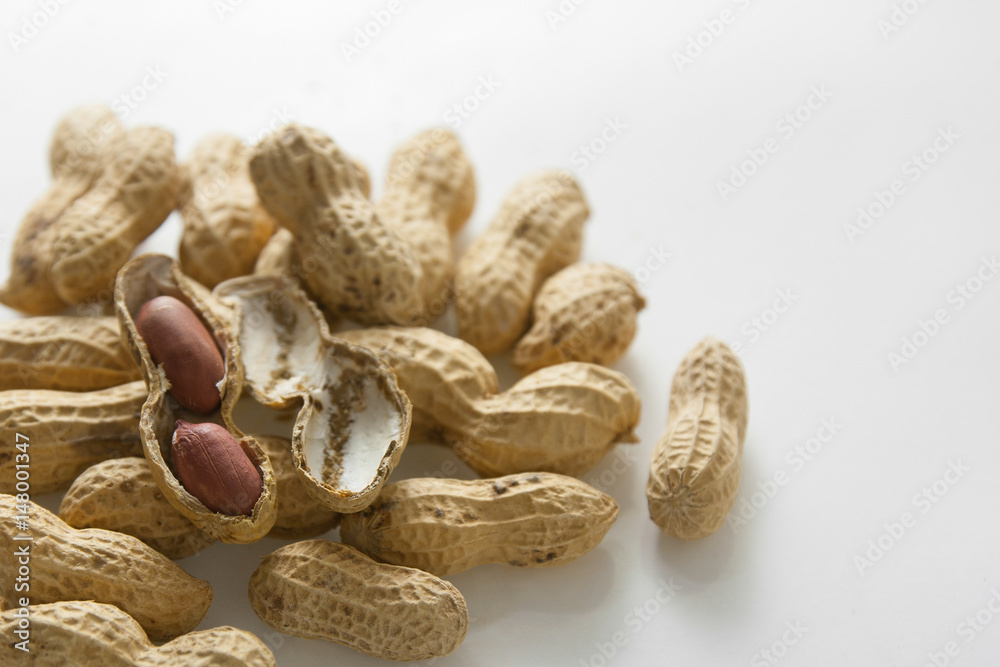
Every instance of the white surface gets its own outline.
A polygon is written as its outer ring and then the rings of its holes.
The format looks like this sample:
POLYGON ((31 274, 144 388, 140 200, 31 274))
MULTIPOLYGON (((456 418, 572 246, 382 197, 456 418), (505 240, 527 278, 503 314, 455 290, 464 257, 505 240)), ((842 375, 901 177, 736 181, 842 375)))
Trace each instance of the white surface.
MULTIPOLYGON (((1000 280, 992 280, 961 309, 954 290, 1000 250, 997 222, 999 6, 986 0, 898 1, 919 11, 887 39, 878 27, 893 14, 893 0, 784 0, 693 3, 585 2, 553 30, 545 15, 560 2, 402 2, 400 13, 349 63, 340 48, 387 0, 353 3, 244 2, 220 18, 210 2, 133 3, 94 0, 68 3, 15 54, 7 35, 0 50, 5 122, 0 127, 0 199, 6 236, 49 181, 45 159, 51 131, 63 111, 89 100, 111 102, 141 84, 147 68, 167 73, 124 120, 170 127, 182 158, 202 135, 219 129, 254 138, 289 117, 324 129, 372 168, 376 192, 393 146, 422 128, 457 118, 449 108, 475 92, 480 76, 499 85, 457 129, 477 169, 478 204, 462 244, 482 230, 512 184, 526 172, 545 166, 583 167, 578 147, 598 136, 609 122, 624 125, 615 141, 579 175, 594 212, 586 231, 585 256, 637 271, 661 249, 671 255, 663 268, 641 276, 648 301, 637 342, 618 367, 635 380, 645 404, 640 445, 611 454, 588 476, 621 503, 620 518, 600 547, 576 563, 546 571, 489 566, 450 577, 466 596, 473 623, 463 647, 439 665, 602 665, 601 645, 622 640, 608 664, 771 665, 759 652, 787 638, 786 623, 806 628, 777 665, 922 665, 954 641, 953 665, 993 665, 1000 652, 1000 618, 987 609, 975 629, 964 620, 985 608, 1000 587, 996 419, 1000 357, 996 351, 1000 280), (669 381, 685 350, 709 333, 743 344, 751 406, 741 499, 783 471, 788 478, 745 525, 692 544, 661 537, 646 516, 644 486, 651 447, 664 428, 669 381), (906 187, 886 214, 852 244, 842 228, 896 178, 906 187), (912 360, 895 373, 886 357, 940 308, 950 318, 912 360), (779 148, 739 192, 723 202, 715 186, 753 149, 779 148), (732 21, 694 63, 679 72, 672 56, 726 8, 732 21), (860 573, 854 560, 908 511, 915 521, 880 559, 860 573), (960 135, 948 151, 915 182, 906 163, 949 127, 960 135), (783 118, 808 100, 814 86, 833 93, 792 136, 783 118), (843 426, 808 462, 792 454, 818 432, 826 419, 843 426), (750 334, 781 290, 792 291, 794 302, 766 331, 750 334), (933 502, 920 498, 957 460, 969 468, 933 502), (655 602, 660 581, 682 585, 666 605, 655 602)), ((257 620, 247 604, 246 582, 258 558, 283 543, 267 539, 250 546, 216 545, 181 564, 215 586, 215 600, 202 627, 229 623, 255 632, 273 646, 280 666, 375 664, 374 660, 335 645, 282 637, 257 620)), ((397 474, 468 473, 441 447, 412 447, 397 474)), ((43 2, 5 1, 0 26, 14 32, 43 2)), ((180 228, 176 214, 144 247, 174 253, 180 228)))

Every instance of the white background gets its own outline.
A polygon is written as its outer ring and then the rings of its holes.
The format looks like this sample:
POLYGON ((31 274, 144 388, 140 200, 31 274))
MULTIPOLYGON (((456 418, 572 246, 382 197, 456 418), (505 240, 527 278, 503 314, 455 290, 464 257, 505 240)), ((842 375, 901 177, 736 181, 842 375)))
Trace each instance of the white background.
MULTIPOLYGON (((347 3, 246 1, 227 12, 222 2, 68 2, 24 43, 12 44, 44 2, 6 1, 0 14, 0 68, 4 121, 0 126, 0 231, 6 249, 23 213, 50 182, 45 158, 52 129, 64 111, 83 102, 144 98, 128 111, 125 125, 158 124, 174 130, 181 159, 206 132, 224 130, 254 138, 287 117, 322 128, 371 167, 376 191, 394 145, 425 127, 449 123, 448 110, 474 94, 481 76, 499 84, 456 129, 477 169, 478 204, 459 245, 481 233, 507 190, 526 172, 549 165, 575 168, 592 207, 583 258, 613 262, 640 275, 648 302, 633 349, 617 366, 635 382, 645 405, 633 462, 621 475, 612 471, 613 453, 586 477, 619 500, 620 517, 602 545, 574 564, 530 571, 490 565, 449 578, 466 596, 472 621, 466 643, 439 665, 775 665, 759 652, 771 646, 786 665, 921 665, 955 641, 954 665, 992 665, 1000 654, 1000 619, 986 609, 976 630, 962 622, 984 609, 1000 587, 997 413, 1000 358, 996 352, 1000 280, 975 283, 983 261, 1000 251, 997 217, 1000 75, 999 4, 985 0, 899 0, 913 15, 891 32, 894 0, 753 0, 670 3, 588 0, 554 24, 559 2, 410 1, 352 58, 342 52, 388 0, 347 3), (699 542, 683 543, 660 535, 647 516, 644 489, 651 449, 664 428, 670 378, 683 354, 707 333, 743 346, 751 409, 739 503, 757 501, 753 517, 699 542), (897 178, 906 189, 853 243, 844 231, 897 178), (725 200, 717 186, 772 137, 779 149, 725 200), (948 318, 906 364, 894 368, 889 359, 940 308, 948 318), (912 161, 949 128, 956 139, 918 179, 912 161), (842 426, 807 462, 789 459, 817 433, 825 419, 842 426), (625 127, 591 162, 577 153, 611 121, 625 127), (671 255, 666 266, 646 274, 639 269, 659 248, 671 255), (815 109, 800 109, 816 86, 833 95, 815 109), (669 581, 682 587, 666 605, 655 601, 658 588, 669 581), (768 312, 780 289, 795 297, 785 313, 768 312), (707 45, 685 65, 674 58, 698 38, 707 45), (969 281, 980 290, 960 307, 955 288, 969 281), (148 68, 166 73, 151 89, 137 92, 148 68), (943 481, 952 462, 968 468, 953 484, 943 481), (781 119, 797 112, 805 119, 791 134, 781 119), (785 484, 753 497, 777 473, 785 484), (889 533, 908 511, 916 525, 889 533), (725 9, 731 22, 706 31, 725 9)), ((279 636, 255 617, 248 605, 245 585, 259 558, 284 543, 267 539, 250 546, 216 545, 180 564, 215 585, 215 600, 201 628, 228 623, 255 632, 273 646, 279 665, 373 665, 376 661, 333 644, 279 636)), ((444 448, 414 445, 394 478, 438 472, 453 456, 444 448)), ((175 254, 181 223, 176 213, 142 248, 175 254)), ((9 271, 9 250, 3 251, 0 276, 9 271)))

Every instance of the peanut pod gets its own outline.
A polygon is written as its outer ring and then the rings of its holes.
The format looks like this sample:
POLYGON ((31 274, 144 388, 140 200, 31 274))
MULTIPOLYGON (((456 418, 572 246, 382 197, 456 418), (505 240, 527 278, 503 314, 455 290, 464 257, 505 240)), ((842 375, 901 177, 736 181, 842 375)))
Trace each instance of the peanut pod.
POLYGON ((297 471, 293 457, 291 441, 286 438, 271 436, 255 436, 270 459, 275 475, 277 487, 277 519, 268 536, 290 539, 302 539, 315 536, 335 527, 341 519, 341 515, 331 510, 311 493, 297 471))
POLYGON ((455 285, 458 335, 488 356, 508 350, 525 332, 529 326, 532 300, 545 279, 578 259, 581 250, 583 225, 590 213, 578 183, 567 172, 545 171, 525 178, 508 194, 496 216, 481 237, 474 242, 460 258, 457 267, 455 285))
POLYGON ((746 432, 748 409, 746 385, 742 365, 730 348, 718 340, 707 338, 693 348, 682 361, 673 379, 666 432, 654 447, 646 492, 650 516, 665 534, 684 539, 697 539, 710 535, 721 527, 737 496, 741 477, 742 451, 746 432))
MULTIPOLYGON (((27 526, 19 527, 12 519, 0 523, 0 545, 7 556, 0 561, 0 580, 14 582, 21 555, 27 560, 30 577, 30 600, 35 604, 75 600, 91 600, 115 605, 133 617, 153 640, 166 640, 189 631, 201 621, 212 601, 212 587, 207 581, 194 578, 170 560, 132 536, 99 529, 75 530, 49 511, 29 501, 16 501, 13 495, 0 495, 0 510, 5 517, 24 516, 27 526), (23 541, 16 538, 29 535, 32 541, 23 541)), ((24 596, 10 584, 1 594, 8 607, 18 606, 18 598, 24 596)))
POLYGON ((140 378, 139 372, 127 351, 122 344, 117 321, 114 317, 77 317, 49 316, 5 321, 0 324, 0 390, 15 389, 46 389, 72 391, 90 391, 121 385, 140 378))
POLYGON ((345 516, 339 532, 343 542, 382 562, 417 568, 439 576, 447 576, 482 564, 505 563, 521 567, 556 565, 576 559, 599 544, 617 517, 619 505, 613 498, 574 478, 550 473, 524 473, 499 478, 469 481, 429 478, 414 478, 387 485, 375 503, 361 512, 345 516))
POLYGON ((238 346, 232 344, 225 326, 231 310, 216 300, 208 290, 182 273, 177 262, 165 256, 149 254, 137 257, 128 263, 118 275, 115 292, 115 307, 124 340, 141 369, 150 392, 143 407, 139 425, 143 450, 157 485, 171 504, 199 528, 225 542, 252 542, 266 535, 276 519, 276 491, 274 474, 267 456, 252 437, 244 436, 232 422, 232 410, 241 393, 243 379, 238 346), (222 397, 221 407, 206 418, 183 409, 169 394, 170 383, 161 365, 154 364, 146 343, 137 328, 135 319, 144 304, 158 296, 174 297, 190 308, 212 335, 225 358, 225 374, 220 390, 222 397), (221 424, 238 440, 241 448, 261 477, 262 491, 250 515, 231 515, 214 512, 180 483, 172 456, 172 443, 178 419, 194 423, 209 421, 221 424))
POLYGON ((0 660, 5 664, 20 664, 26 661, 37 667, 62 667, 69 664, 109 667, 173 667, 177 665, 188 667, 276 667, 273 653, 254 634, 228 626, 219 627, 184 634, 160 646, 153 645, 140 625, 129 615, 112 605, 86 601, 67 601, 32 605, 26 608, 30 624, 26 646, 30 650, 27 654, 16 646, 23 617, 14 610, 0 612, 0 632, 11 640, 0 643, 0 660))
POLYGON ((29 465, 31 493, 45 493, 64 490, 86 468, 103 460, 140 455, 139 421, 141 409, 147 396, 146 387, 140 380, 125 385, 89 392, 74 392, 34 389, 0 392, 0 493, 14 493, 19 480, 18 471, 29 465))
POLYGON ((66 114, 55 129, 49 153, 53 182, 49 190, 35 202, 22 221, 14 240, 10 277, 6 285, 0 289, 0 302, 12 308, 34 315, 46 315, 61 312, 66 305, 57 293, 49 273, 55 258, 53 245, 61 218, 74 202, 88 192, 120 150, 124 135, 119 119, 110 109, 102 105, 89 105, 76 108, 66 114))
POLYGON ((349 546, 322 540, 310 540, 287 545, 265 557, 250 579, 248 590, 251 607, 264 622, 282 632, 299 637, 321 639, 346 646, 374 657, 392 660, 424 660, 451 654, 464 640, 468 626, 468 613, 464 598, 450 583, 420 570, 378 563, 349 546))
POLYGON ((146 459, 138 457, 128 457, 103 462, 92 466, 79 475, 64 496, 59 509, 60 518, 75 529, 98 528, 134 536, 173 561, 195 554, 216 541, 214 537, 200 529, 176 510, 166 499, 156 484, 146 459))

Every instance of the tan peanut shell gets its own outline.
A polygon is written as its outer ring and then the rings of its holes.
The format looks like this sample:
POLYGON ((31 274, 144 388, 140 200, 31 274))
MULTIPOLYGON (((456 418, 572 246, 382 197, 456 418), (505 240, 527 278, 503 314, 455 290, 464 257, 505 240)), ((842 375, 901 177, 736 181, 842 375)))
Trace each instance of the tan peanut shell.
POLYGON ((390 367, 372 352, 332 337, 319 310, 290 279, 270 276, 255 276, 230 280, 216 288, 216 295, 233 306, 232 328, 234 344, 241 350, 239 371, 256 401, 272 408, 285 408, 302 401, 292 434, 292 455, 297 471, 307 490, 329 508, 338 512, 357 512, 372 502, 398 462, 407 441, 412 410, 390 367))
POLYGON ((243 380, 238 345, 232 345, 226 326, 230 312, 226 306, 218 302, 207 289, 182 273, 177 262, 163 255, 147 254, 134 258, 119 272, 115 292, 115 308, 124 341, 141 369, 149 390, 140 418, 140 433, 144 453, 158 487, 173 506, 199 528, 225 542, 253 542, 266 535, 276 519, 276 490, 273 472, 267 457, 254 438, 242 434, 232 422, 232 410, 241 393, 243 380), (135 319, 144 303, 160 295, 171 296, 183 302, 199 317, 213 335, 225 358, 226 373, 221 386, 222 402, 218 412, 205 416, 192 414, 180 406, 168 393, 170 387, 162 367, 154 364, 146 345, 136 328, 135 319), (251 515, 227 515, 211 511, 182 485, 173 466, 171 451, 172 440, 178 418, 194 423, 210 421, 221 424, 232 433, 261 475, 263 489, 251 515))
POLYGON ((67 113, 56 127, 50 149, 50 164, 53 182, 48 191, 35 202, 22 221, 14 241, 10 276, 6 285, 0 289, 0 302, 12 308, 34 315, 46 315, 61 312, 66 305, 56 292, 49 273, 55 258, 53 244, 62 216, 71 205, 88 191, 120 149, 124 133, 117 116, 104 105, 88 105, 76 108, 67 113))
POLYGON ((362 512, 345 516, 339 532, 343 542, 382 562, 417 568, 439 576, 447 576, 482 564, 505 563, 520 567, 555 565, 575 560, 599 544, 617 517, 619 504, 611 497, 575 478, 549 473, 523 473, 498 478, 469 481, 431 478, 413 478, 387 485, 374 504, 362 512))
POLYGON ((53 241, 54 260, 50 273, 55 291, 66 304, 74 305, 105 293, 110 297, 117 272, 128 260, 136 246, 158 228, 176 206, 180 180, 174 154, 172 133, 159 128, 142 127, 127 130, 119 151, 87 192, 73 203, 60 218, 53 241))
POLYGON ((401 145, 394 153, 390 162, 386 188, 376 207, 376 214, 395 228, 411 245, 422 270, 419 292, 426 309, 421 323, 428 323, 441 313, 451 298, 451 284, 454 274, 454 260, 451 237, 458 232, 470 216, 475 200, 475 185, 472 167, 455 135, 441 127, 423 132, 401 145))
POLYGON ((64 496, 59 509, 59 517, 73 528, 98 528, 131 535, 173 560, 191 556, 216 541, 214 537, 198 528, 176 510, 166 499, 155 482, 146 459, 139 457, 128 457, 95 464, 78 476, 64 496))
POLYGON ((293 458, 291 441, 286 438, 270 436, 255 436, 270 459, 277 483, 277 518, 269 536, 290 539, 302 539, 315 536, 335 527, 340 521, 341 515, 331 510, 310 492, 297 472, 293 458))
POLYGON ((256 259, 274 231, 276 225, 260 203, 249 172, 249 148, 237 137, 224 134, 212 134, 201 140, 195 147, 182 167, 183 185, 180 195, 180 205, 183 227, 179 250, 179 260, 184 273, 211 288, 227 279, 251 273, 256 259))
POLYGON ((468 626, 468 613, 464 598, 453 585, 428 573, 414 569, 378 563, 349 546, 322 540, 311 540, 290 544, 265 557, 250 579, 248 590, 251 607, 264 622, 282 632, 299 637, 321 639, 346 646, 377 658, 403 661, 424 660, 451 654, 464 640, 468 626))
POLYGON ((19 638, 16 633, 20 618, 13 609, 0 613, 0 632, 11 641, 0 642, 0 662, 7 665, 30 664, 36 667, 63 667, 67 665, 98 665, 102 667, 268 667, 276 666, 272 652, 254 634, 227 626, 187 633, 161 646, 152 645, 142 628, 132 617, 113 605, 87 601, 67 601, 45 604, 34 604, 26 608, 30 622, 28 647, 30 652, 25 653, 13 645, 19 638))
POLYGON ((44 316, 0 322, 0 390, 17 389, 47 389, 73 391, 88 391, 112 387, 139 379, 139 371, 121 342, 117 320, 113 317, 86 317, 44 316))
POLYGON ((615 444, 637 442, 633 432, 640 415, 640 401, 635 388, 623 374, 596 365, 572 362, 541 369, 501 393, 495 393, 496 377, 488 362, 470 346, 439 332, 423 328, 385 327, 338 333, 344 340, 372 349, 392 366, 400 385, 415 407, 415 418, 421 421, 416 431, 438 437, 481 476, 490 477, 526 472, 541 471, 577 476, 591 469, 615 444), (479 393, 480 387, 490 387, 494 391, 479 393))
POLYGON ((365 323, 406 323, 422 315, 423 303, 418 289, 422 276, 421 267, 408 241, 391 225, 381 219, 367 198, 352 162, 331 139, 318 130, 292 124, 265 137, 256 148, 250 163, 251 173, 262 203, 278 224, 292 232, 296 256, 305 283, 314 297, 333 315, 346 317, 365 323))
POLYGON ((583 225, 590 213, 580 187, 568 172, 545 171, 530 176, 519 182, 507 196, 497 214, 481 237, 474 242, 460 258, 457 267, 455 285, 458 335, 488 356, 508 350, 528 328, 532 301, 543 281, 556 272, 577 260, 581 251, 583 225))
MULTIPOLYGON (((91 600, 115 605, 133 617, 153 640, 165 640, 189 631, 201 621, 212 601, 212 587, 207 581, 194 578, 166 557, 132 536, 99 529, 76 530, 42 507, 31 502, 16 502, 13 495, 0 495, 0 510, 6 519, 0 523, 0 546, 5 556, 0 562, 0 579, 12 583, 18 570, 17 551, 27 545, 30 561, 30 600, 36 604, 74 600, 91 600), (27 531, 18 528, 13 517, 26 514, 27 531), (16 535, 30 534, 32 542, 15 540, 16 535)), ((8 607, 18 606, 18 598, 22 596, 11 583, 1 594, 8 607)))
POLYGON ((138 430, 140 413, 147 394, 145 386, 140 380, 108 389, 86 392, 75 392, 44 390, 14 390, 0 393, 0 493, 15 493, 17 464, 29 464, 31 493, 45 493, 64 490, 84 470, 94 464, 108 459, 140 455, 142 450, 138 430), (23 453, 16 447, 18 443, 28 445, 23 453))
POLYGON ((279 228, 270 238, 258 256, 253 271, 256 275, 292 276, 299 269, 294 250, 294 238, 291 232, 283 228, 279 228))
POLYGON ((523 375, 543 367, 570 361, 580 361, 609 366, 623 356, 634 338, 638 313, 646 305, 633 279, 626 271, 607 264, 583 263, 568 266, 547 279, 534 298, 532 327, 515 346, 512 359, 515 369, 523 375))
POLYGON ((743 369, 737 357, 728 346, 718 340, 707 338, 693 348, 682 361, 673 379, 666 432, 654 447, 649 478, 646 489, 650 517, 666 534, 683 539, 696 539, 708 536, 721 527, 736 498, 741 478, 742 452, 748 416, 747 393, 743 369))

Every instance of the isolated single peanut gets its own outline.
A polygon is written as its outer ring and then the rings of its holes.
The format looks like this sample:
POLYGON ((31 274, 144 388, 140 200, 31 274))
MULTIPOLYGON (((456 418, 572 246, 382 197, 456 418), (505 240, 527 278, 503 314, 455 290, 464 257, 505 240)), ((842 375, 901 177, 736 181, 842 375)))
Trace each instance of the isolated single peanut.
POLYGON ((179 261, 185 273, 208 287, 213 287, 224 280, 251 273, 258 256, 275 229, 275 223, 260 204, 249 173, 249 148, 237 137, 224 134, 212 134, 200 140, 182 167, 183 183, 180 194, 180 205, 183 227, 179 250, 179 261))
POLYGON ((50 163, 53 182, 49 190, 37 200, 25 216, 14 239, 10 276, 6 285, 0 288, 0 302, 12 308, 34 315, 56 314, 67 306, 57 293, 48 273, 55 259, 53 245, 61 219, 74 202, 85 194, 100 177, 122 146, 124 132, 116 114, 103 105, 87 105, 72 110, 66 114, 55 129, 50 150, 50 163))
POLYGON ((251 607, 264 622, 282 632, 299 637, 321 639, 346 646, 377 658, 393 660, 425 660, 450 654, 463 642, 468 628, 468 613, 464 598, 453 585, 428 573, 415 569, 378 563, 349 546, 322 540, 311 540, 290 544, 265 557, 250 579, 248 590, 251 607))
POLYGON ((144 341, 155 364, 161 365, 170 385, 169 393, 182 406, 198 414, 206 414, 218 409, 221 399, 218 383, 225 377, 225 368, 222 356, 211 335, 199 318, 186 304, 171 296, 158 296, 145 303, 135 320, 136 329, 144 341))
POLYGON ((512 359, 514 367, 523 375, 543 367, 570 361, 580 361, 610 366, 625 354, 635 335, 637 314, 646 305, 632 278, 626 271, 607 264, 583 263, 571 265, 548 278, 534 298, 532 327, 515 346, 512 359))
POLYGON ((291 441, 286 438, 270 436, 254 436, 268 456, 274 471, 277 487, 277 519, 268 536, 290 539, 301 539, 315 536, 334 527, 340 522, 341 514, 331 510, 307 489, 302 478, 297 472, 293 458, 291 441))
POLYGON ((145 458, 128 457, 106 461, 93 465, 77 477, 63 498, 59 510, 59 517, 75 529, 98 528, 134 536, 172 560, 188 557, 215 542, 215 538, 197 527, 175 509, 166 499, 157 486, 145 458))
POLYGON ((654 447, 649 478, 646 489, 650 517, 666 534, 683 539, 696 539, 708 536, 722 526, 736 498, 740 483, 743 445, 746 431, 748 410, 746 385, 743 370, 739 360, 730 348, 718 340, 707 338, 693 348, 682 361, 673 379, 666 432, 654 447))
POLYGON ((487 563, 506 563, 521 567, 556 565, 577 559, 599 544, 617 517, 619 505, 613 498, 574 478, 550 473, 524 473, 492 479, 468 481, 431 478, 413 478, 387 485, 375 503, 361 512, 344 516, 340 529, 341 541, 380 561, 420 569, 439 576, 445 576, 487 563))
POLYGON ((546 171, 525 178, 508 194, 496 216, 481 237, 474 242, 459 259, 455 282, 455 299, 458 335, 488 356, 508 350, 528 329, 532 301, 541 284, 551 275, 577 260, 581 250, 583 225, 590 213, 579 185, 568 172, 546 171))
POLYGON ((426 309, 418 323, 426 324, 437 318, 451 299, 450 284, 454 275, 454 260, 451 237, 458 232, 470 216, 475 200, 475 185, 472 167, 456 136, 442 127, 423 132, 404 143, 394 152, 389 167, 385 191, 375 207, 377 215, 394 227, 410 244, 422 270, 419 290, 426 309))
POLYGON ((29 623, 27 632, 26 653, 16 646, 25 616, 13 609, 0 612, 0 631, 7 640, 0 644, 0 662, 6 665, 30 664, 36 667, 63 667, 67 665, 97 665, 104 667, 272 667, 276 665, 272 652, 252 633, 226 626, 187 633, 160 646, 153 645, 140 625, 126 613, 113 605, 87 601, 66 601, 46 604, 33 604, 26 608, 29 623))
POLYGON ((419 290, 422 279, 422 269, 410 244, 395 227, 379 217, 363 190, 363 185, 351 161, 331 139, 318 130, 292 124, 265 137, 256 148, 250 163, 251 173, 262 203, 277 223, 292 232, 296 258, 301 268, 302 278, 314 297, 334 316, 343 316, 365 323, 406 323, 420 316, 424 305, 419 290))
POLYGON ((179 419, 172 440, 172 457, 179 478, 186 489, 212 511, 230 515, 250 515, 263 490, 260 474, 235 437, 225 428, 213 423, 192 424, 179 419))
POLYGON ((148 391, 141 380, 108 389, 89 392, 76 392, 45 390, 16 390, 0 392, 0 475, 0 493, 14 493, 16 489, 18 465, 30 464, 30 484, 32 494, 65 490, 79 474, 93 464, 109 459, 142 455, 139 434, 139 416, 148 391), (24 452, 18 450, 17 444, 24 445, 24 452))
POLYGON ((0 390, 17 389, 45 389, 75 391, 91 391, 115 386, 139 379, 141 374, 121 341, 117 320, 113 317, 84 317, 44 316, 0 322, 0 390))
POLYGON ((423 328, 383 327, 337 333, 344 340, 369 348, 388 362, 414 407, 415 432, 450 445, 459 457, 482 476, 491 477, 524 472, 543 471, 577 476, 589 470, 617 443, 636 442, 634 430, 639 420, 641 405, 635 386, 622 374, 597 365, 571 362, 542 369, 526 377, 504 392, 496 393, 497 378, 488 361, 470 345, 434 330, 423 328))
POLYGON ((54 260, 50 272, 52 283, 60 299, 68 305, 74 305, 106 293, 109 298, 117 272, 128 260, 137 245, 156 230, 176 206, 180 179, 174 155, 172 134, 160 128, 141 127, 127 130, 120 149, 88 191, 71 205, 60 218, 52 243, 54 260))
MULTIPOLYGON (((0 560, 0 580, 13 583, 18 567, 17 552, 27 544, 30 561, 30 601, 37 604, 74 600, 91 600, 115 605, 133 617, 153 640, 166 640, 191 630, 201 621, 211 604, 212 588, 208 582, 192 577, 172 561, 132 536, 99 529, 75 530, 42 507, 32 502, 20 502, 10 495, 0 495, 0 511, 7 519, 0 523, 0 546, 6 556, 0 560), (26 515, 27 531, 18 529, 12 517, 26 515), (20 534, 30 534, 32 542, 14 540, 20 534)), ((8 606, 19 606, 18 598, 24 595, 11 586, 4 587, 0 595, 8 606)))

